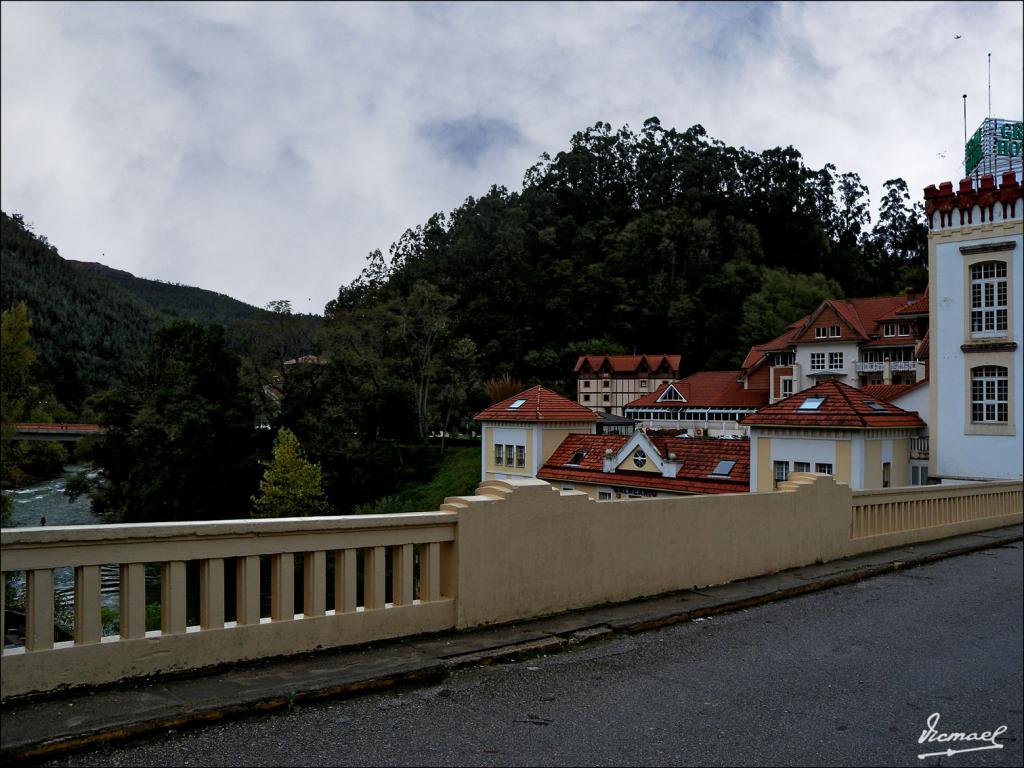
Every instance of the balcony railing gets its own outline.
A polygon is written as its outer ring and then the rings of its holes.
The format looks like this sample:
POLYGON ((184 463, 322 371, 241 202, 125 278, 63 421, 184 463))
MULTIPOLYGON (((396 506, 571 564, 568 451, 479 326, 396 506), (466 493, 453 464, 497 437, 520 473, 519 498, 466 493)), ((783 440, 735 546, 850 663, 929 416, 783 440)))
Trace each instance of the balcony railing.
MULTIPOLYGON (((867 373, 882 372, 886 363, 879 361, 856 361, 855 366, 857 373, 867 373)), ((911 372, 916 370, 917 363, 914 361, 890 361, 890 370, 900 372, 911 372)))
POLYGON ((929 459, 929 437, 924 437, 912 438, 910 444, 910 449, 911 459, 929 459))

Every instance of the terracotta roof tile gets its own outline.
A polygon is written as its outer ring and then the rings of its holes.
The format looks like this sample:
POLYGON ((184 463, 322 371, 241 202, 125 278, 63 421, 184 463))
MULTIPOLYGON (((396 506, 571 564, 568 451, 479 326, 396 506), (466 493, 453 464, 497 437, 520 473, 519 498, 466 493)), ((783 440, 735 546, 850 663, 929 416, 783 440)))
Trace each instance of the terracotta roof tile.
POLYGON ((648 472, 621 470, 606 473, 602 470, 605 450, 610 449, 616 454, 631 437, 612 435, 569 434, 561 443, 538 473, 539 478, 626 487, 655 489, 681 493, 735 493, 749 491, 750 443, 747 439, 736 440, 705 438, 669 438, 651 435, 648 439, 662 458, 673 452, 682 464, 676 477, 670 478, 648 472), (711 474, 722 460, 736 461, 728 476, 716 477, 711 474), (585 455, 575 466, 568 463, 578 451, 586 451, 585 455))
POLYGON ((907 305, 896 310, 896 314, 901 316, 926 315, 929 313, 929 297, 927 289, 921 297, 907 305))
POLYGON ((512 421, 525 422, 548 421, 597 421, 598 417, 593 411, 557 393, 538 385, 507 399, 493 405, 475 415, 474 419, 478 421, 512 421), (511 407, 520 400, 524 401, 516 408, 511 407))
POLYGON ((742 375, 742 371, 710 371, 697 373, 670 384, 685 398, 687 402, 673 401, 657 402, 669 385, 662 385, 653 391, 627 404, 626 408, 645 407, 677 407, 681 408, 694 407, 759 407, 768 403, 770 393, 764 389, 744 389, 743 384, 737 378, 742 375))
POLYGON ((667 363, 668 368, 672 373, 677 374, 681 364, 681 355, 587 355, 579 357, 573 371, 579 373, 587 362, 592 370, 597 371, 607 362, 612 371, 618 373, 633 373, 638 371, 642 362, 646 362, 649 371, 656 371, 663 363, 667 363))
POLYGON ((835 427, 865 428, 870 427, 924 427, 924 423, 917 413, 906 411, 870 395, 864 391, 834 380, 828 380, 740 419, 741 424, 752 426, 835 427), (818 408, 811 410, 800 409, 801 405, 811 397, 823 397, 823 401, 818 408), (872 407, 869 403, 875 403, 877 407, 872 407))

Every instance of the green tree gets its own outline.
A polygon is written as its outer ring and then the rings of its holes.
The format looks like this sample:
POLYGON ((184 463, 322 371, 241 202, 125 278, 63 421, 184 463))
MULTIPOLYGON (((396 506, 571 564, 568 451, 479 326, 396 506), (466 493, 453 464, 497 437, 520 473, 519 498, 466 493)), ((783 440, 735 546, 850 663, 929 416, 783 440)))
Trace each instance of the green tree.
POLYGON ((203 327, 189 320, 170 325, 155 334, 140 372, 126 385, 97 397, 92 401, 106 432, 92 447, 89 457, 101 472, 92 486, 93 506, 97 513, 119 521, 154 521, 249 517, 249 499, 258 481, 257 442, 252 405, 248 394, 239 384, 239 359, 225 348, 223 329, 219 326, 203 327))
POLYGON ((323 490, 320 465, 309 462, 303 455, 298 439, 291 430, 281 427, 274 442, 272 460, 261 462, 265 469, 258 496, 253 496, 253 517, 289 517, 322 515, 327 513, 328 506, 323 490))

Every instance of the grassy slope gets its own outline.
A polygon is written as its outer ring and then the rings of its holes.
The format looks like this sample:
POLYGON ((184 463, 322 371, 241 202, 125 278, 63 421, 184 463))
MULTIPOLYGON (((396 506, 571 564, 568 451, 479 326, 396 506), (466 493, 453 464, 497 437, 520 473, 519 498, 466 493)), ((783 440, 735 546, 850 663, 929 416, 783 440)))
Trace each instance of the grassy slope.
POLYGON ((446 448, 442 460, 430 482, 402 485, 393 495, 380 499, 374 505, 363 505, 354 511, 359 514, 372 513, 392 513, 437 510, 446 496, 473 494, 480 481, 480 448, 476 446, 453 446, 446 448))

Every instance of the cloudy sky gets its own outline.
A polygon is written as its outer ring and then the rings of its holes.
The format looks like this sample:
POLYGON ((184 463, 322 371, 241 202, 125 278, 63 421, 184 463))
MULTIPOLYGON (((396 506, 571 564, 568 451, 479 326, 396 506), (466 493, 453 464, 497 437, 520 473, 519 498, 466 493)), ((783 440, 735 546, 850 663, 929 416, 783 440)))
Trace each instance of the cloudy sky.
POLYGON ((298 311, 316 312, 358 273, 369 250, 388 247, 403 231, 499 183, 515 190, 540 153, 564 150, 572 133, 600 121, 639 128, 649 115, 681 130, 700 122, 714 138, 754 150, 793 144, 815 169, 826 163, 862 174, 876 203, 884 180, 902 175, 912 190, 959 176, 963 141, 962 94, 967 93, 970 133, 987 113, 987 53, 992 52, 992 113, 1017 120, 1024 114, 1024 5, 1018 2, 782 4, 756 3, 416 3, 357 4, 7 3, 2 4, 2 145, 0 199, 4 212, 20 212, 68 258, 101 262, 142 276, 217 290, 256 305, 287 297, 298 311))

